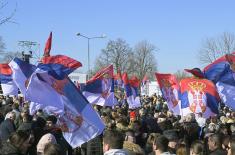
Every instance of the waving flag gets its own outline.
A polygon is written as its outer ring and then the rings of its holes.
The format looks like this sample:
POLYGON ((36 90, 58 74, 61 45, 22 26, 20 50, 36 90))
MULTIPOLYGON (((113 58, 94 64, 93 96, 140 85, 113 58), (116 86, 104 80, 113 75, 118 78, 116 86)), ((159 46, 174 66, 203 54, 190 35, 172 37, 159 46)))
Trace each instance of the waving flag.
POLYGON ((96 104, 102 106, 113 106, 117 104, 117 101, 114 95, 114 88, 113 69, 113 65, 111 65, 101 70, 92 77, 91 80, 88 81, 84 87, 83 92, 84 95, 91 104, 96 104))
MULTIPOLYGON (((59 125, 63 131, 63 135, 67 142, 74 148, 80 146, 84 143, 101 134, 105 127, 101 120, 99 116, 86 99, 79 91, 72 81, 67 77, 61 80, 57 80, 58 76, 57 74, 55 78, 51 71, 43 70, 39 68, 32 74, 29 82, 26 93, 26 98, 31 101, 42 104, 41 105, 48 114, 53 114, 58 117, 59 125)), ((64 74, 59 74, 60 75, 64 74)))
POLYGON ((212 81, 216 84, 224 74, 230 71, 230 65, 226 58, 226 54, 225 56, 223 56, 216 60, 212 63, 205 67, 203 71, 204 71, 205 78, 212 81))
POLYGON ((228 64, 228 67, 225 68, 223 72, 220 76, 219 80, 216 83, 217 89, 221 98, 224 104, 230 107, 234 110, 235 110, 235 90, 235 55, 229 54, 231 55, 226 55, 225 57, 228 64))
POLYGON ((234 103, 235 99, 233 94, 235 93, 235 64, 235 55, 234 51, 232 54, 228 54, 223 56, 207 66, 207 67, 204 68, 204 71, 207 79, 211 80, 215 83, 221 99, 225 104, 233 109, 235 109, 235 107, 234 103))
POLYGON ((42 70, 46 70, 52 75, 56 78, 58 79, 62 79, 67 76, 71 73, 78 68, 82 66, 82 64, 78 61, 69 57, 62 55, 57 55, 55 56, 43 57, 40 64, 38 64, 38 68, 41 68, 42 70))
POLYGON ((171 74, 165 74, 155 73, 156 78, 158 82, 160 89, 162 93, 163 97, 167 102, 167 103, 169 110, 173 111, 174 115, 180 115, 180 111, 179 96, 179 86, 175 76, 171 74))
POLYGON ((50 32, 50 34, 45 46, 44 53, 44 57, 50 56, 50 52, 52 44, 52 32, 50 32))
POLYGON ((119 89, 119 90, 123 88, 123 84, 122 77, 120 69, 115 76, 114 74, 114 84, 115 88, 119 89))
POLYGON ((148 84, 149 82, 148 77, 149 76, 145 75, 142 81, 141 86, 141 94, 144 95, 148 95, 148 84))
POLYGON ((17 95, 18 93, 18 88, 12 79, 12 71, 8 64, 0 64, 0 80, 3 93, 3 95, 17 95))
POLYGON ((130 80, 129 81, 127 73, 125 73, 122 75, 122 79, 124 83, 124 86, 127 99, 127 102, 129 106, 129 109, 135 109, 139 107, 141 107, 141 106, 138 90, 139 82, 135 77, 130 80))
POLYGON ((181 98, 181 111, 183 116, 187 115, 189 113, 197 113, 202 112, 204 117, 208 118, 217 114, 218 114, 218 103, 220 99, 215 86, 212 82, 206 79, 201 79, 188 78, 181 80, 180 84, 181 98))
POLYGON ((37 67, 24 61, 18 58, 14 58, 9 64, 10 68, 11 67, 13 74, 12 73, 13 80, 17 86, 20 90, 23 95, 25 94, 26 90, 26 86, 29 78, 36 68, 37 67))
POLYGON ((196 77, 200 78, 204 78, 204 73, 198 68, 195 68, 191 69, 185 69, 185 71, 190 73, 194 75, 196 77))

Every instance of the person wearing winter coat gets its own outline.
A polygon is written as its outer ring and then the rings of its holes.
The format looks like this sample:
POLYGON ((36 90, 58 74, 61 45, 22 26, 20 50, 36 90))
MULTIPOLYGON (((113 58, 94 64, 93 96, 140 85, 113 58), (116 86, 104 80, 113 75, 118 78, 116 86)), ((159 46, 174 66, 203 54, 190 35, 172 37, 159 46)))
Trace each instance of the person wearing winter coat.
POLYGON ((26 132, 22 131, 18 131, 11 134, 11 135, 7 141, 3 143, 0 149, 0 154, 3 155, 26 155, 29 147, 31 146, 30 141, 30 135, 26 132))
POLYGON ((104 132, 103 141, 103 149, 104 155, 128 155, 128 154, 125 150, 121 149, 123 148, 123 135, 119 132, 115 130, 107 130, 104 132))
POLYGON ((7 113, 7 114, 4 121, 0 124, 0 139, 2 142, 7 141, 8 138, 10 137, 11 133, 15 132, 16 129, 14 123, 15 117, 16 117, 14 112, 11 112, 7 113))
POLYGON ((127 151, 128 153, 128 155, 143 155, 145 154, 143 149, 137 144, 134 142, 136 142, 134 133, 133 131, 129 131, 125 133, 127 134, 126 135, 125 140, 123 144, 123 149, 127 151))

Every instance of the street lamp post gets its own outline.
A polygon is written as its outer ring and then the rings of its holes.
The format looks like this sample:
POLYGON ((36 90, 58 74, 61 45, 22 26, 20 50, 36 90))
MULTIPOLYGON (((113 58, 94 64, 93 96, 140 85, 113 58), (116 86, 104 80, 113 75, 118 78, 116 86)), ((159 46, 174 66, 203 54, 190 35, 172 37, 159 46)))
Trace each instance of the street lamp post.
POLYGON ((106 37, 104 34, 100 36, 90 37, 80 34, 82 33, 77 33, 77 36, 80 36, 87 39, 88 43, 88 80, 89 78, 89 74, 91 74, 90 65, 90 41, 91 39, 104 38, 106 37))

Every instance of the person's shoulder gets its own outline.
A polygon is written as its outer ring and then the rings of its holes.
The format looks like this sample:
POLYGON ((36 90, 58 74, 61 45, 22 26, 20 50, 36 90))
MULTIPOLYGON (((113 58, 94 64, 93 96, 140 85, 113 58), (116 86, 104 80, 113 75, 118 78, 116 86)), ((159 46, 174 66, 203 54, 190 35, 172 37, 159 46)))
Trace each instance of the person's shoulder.
POLYGON ((125 150, 133 152, 136 154, 144 154, 144 150, 137 144, 131 142, 125 141, 124 140, 123 149, 125 150))
POLYGON ((104 153, 104 155, 128 155, 128 154, 125 150, 121 149, 112 149, 104 153))

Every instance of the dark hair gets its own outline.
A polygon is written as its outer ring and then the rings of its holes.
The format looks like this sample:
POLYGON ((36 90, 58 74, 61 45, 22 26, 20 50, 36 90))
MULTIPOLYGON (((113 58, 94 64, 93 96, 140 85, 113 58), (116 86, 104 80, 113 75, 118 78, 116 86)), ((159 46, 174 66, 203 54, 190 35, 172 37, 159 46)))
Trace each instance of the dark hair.
POLYGON ((169 141, 165 136, 161 135, 162 136, 157 137, 154 142, 154 145, 156 145, 158 150, 160 150, 162 152, 167 152, 168 148, 168 145, 169 141))
POLYGON ((179 139, 178 135, 176 130, 167 130, 163 132, 163 135, 170 141, 178 141, 179 139))
POLYGON ((103 140, 104 144, 109 144, 109 147, 112 149, 122 149, 124 140, 124 136, 119 132, 116 130, 106 130, 104 133, 103 140))
POLYGON ((204 146, 203 142, 202 142, 198 140, 197 140, 193 142, 190 149, 193 150, 194 153, 200 155, 204 155, 205 154, 204 149, 205 151, 204 146))
POLYGON ((31 115, 27 114, 26 114, 22 116, 26 123, 27 122, 31 122, 33 118, 32 117, 31 115))
POLYGON ((57 144, 52 144, 50 143, 45 146, 43 155, 64 155, 63 152, 63 151, 59 145, 57 144))
POLYGON ((57 122, 57 120, 56 116, 52 115, 48 116, 46 119, 46 121, 50 121, 54 124, 58 123, 57 122))
POLYGON ((44 128, 46 124, 46 121, 41 117, 37 117, 37 119, 34 125, 34 127, 44 128))
POLYGON ((220 134, 211 134, 213 135, 209 136, 209 139, 214 142, 217 147, 217 148, 221 148, 222 146, 222 138, 220 134))
POLYGON ((15 103, 13 103, 12 108, 13 109, 19 109, 19 104, 15 103))

